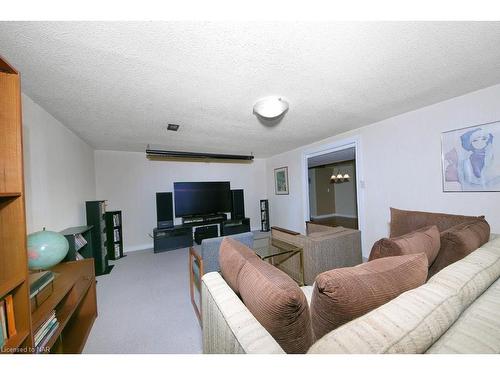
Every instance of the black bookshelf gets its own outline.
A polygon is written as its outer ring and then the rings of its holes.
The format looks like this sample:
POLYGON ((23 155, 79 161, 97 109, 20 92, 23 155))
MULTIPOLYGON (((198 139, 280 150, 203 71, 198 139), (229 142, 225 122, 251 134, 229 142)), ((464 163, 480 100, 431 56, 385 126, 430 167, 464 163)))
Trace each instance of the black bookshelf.
POLYGON ((105 218, 106 209, 104 199, 99 201, 86 201, 86 211, 87 225, 92 226, 91 232, 92 242, 92 252, 94 260, 95 272, 96 276, 107 274, 111 272, 113 265, 108 265, 107 244, 107 240, 105 218))
POLYGON ((266 232, 270 231, 269 212, 269 205, 268 200, 260 200, 261 223, 261 230, 262 232, 266 232))
POLYGON ((117 260, 121 258, 127 256, 123 254, 123 245, 122 222, 122 211, 107 211, 105 214, 105 220, 107 240, 107 254, 109 260, 117 260))
POLYGON ((69 246, 68 253, 64 261, 73 261, 81 259, 78 255, 79 255, 83 258, 92 258, 93 256, 92 236, 91 235, 92 226, 80 226, 76 227, 71 227, 64 230, 60 232, 67 239, 69 246))

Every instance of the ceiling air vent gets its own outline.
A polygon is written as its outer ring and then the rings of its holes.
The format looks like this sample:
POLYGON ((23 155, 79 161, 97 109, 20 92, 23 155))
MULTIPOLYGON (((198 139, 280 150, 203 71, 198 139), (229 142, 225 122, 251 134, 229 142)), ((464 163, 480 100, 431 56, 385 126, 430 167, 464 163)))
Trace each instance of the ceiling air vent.
POLYGON ((173 124, 168 124, 167 129, 167 130, 172 131, 178 131, 178 130, 180 126, 181 125, 173 124))

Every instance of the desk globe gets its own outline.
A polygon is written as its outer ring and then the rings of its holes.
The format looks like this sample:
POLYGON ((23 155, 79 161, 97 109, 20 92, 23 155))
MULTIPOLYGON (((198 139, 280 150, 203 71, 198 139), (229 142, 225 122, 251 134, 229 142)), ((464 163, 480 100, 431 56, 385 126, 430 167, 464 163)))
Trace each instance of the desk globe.
POLYGON ((35 232, 29 235, 28 236, 28 266, 30 270, 37 270, 49 268, 59 263, 66 257, 69 248, 69 244, 66 238, 59 233, 51 231, 46 231, 45 228, 41 231, 35 232))

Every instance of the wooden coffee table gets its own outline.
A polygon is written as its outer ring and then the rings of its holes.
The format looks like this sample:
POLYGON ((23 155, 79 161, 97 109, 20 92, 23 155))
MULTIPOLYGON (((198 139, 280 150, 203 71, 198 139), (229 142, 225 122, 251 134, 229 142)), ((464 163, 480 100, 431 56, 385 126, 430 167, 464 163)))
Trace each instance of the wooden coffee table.
POLYGON ((266 260, 273 265, 278 268, 284 262, 294 256, 299 256, 300 268, 300 276, 299 280, 298 280, 291 276, 300 286, 304 286, 304 273, 303 250, 301 247, 273 238, 269 238, 269 240, 266 246, 258 247, 254 249, 256 255, 263 260, 266 260), (285 258, 280 258, 284 255, 288 255, 285 258), (280 257, 279 261, 275 257, 280 257))

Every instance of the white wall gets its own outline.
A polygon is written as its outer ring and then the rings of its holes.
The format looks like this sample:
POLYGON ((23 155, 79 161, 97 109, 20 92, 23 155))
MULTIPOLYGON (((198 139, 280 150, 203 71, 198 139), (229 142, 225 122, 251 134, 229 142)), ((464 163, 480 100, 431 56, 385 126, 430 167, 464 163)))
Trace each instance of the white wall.
MULTIPOLYGON (((360 154, 357 163, 360 174, 360 183, 366 186, 357 193, 363 195, 364 202, 365 226, 363 237, 363 256, 368 256, 373 243, 380 238, 388 235, 389 207, 473 215, 485 214, 493 232, 500 232, 500 192, 466 193, 446 193, 442 192, 440 132, 500 120, 500 84, 491 87, 404 114, 285 153, 267 159, 267 184, 270 209, 271 224, 299 231, 304 232, 304 199, 303 170, 302 159, 304 153, 314 152, 330 144, 354 137, 360 141, 360 154), (290 186, 290 195, 278 196, 274 194, 273 179, 273 168, 288 166, 290 186)), ((359 215, 363 214, 362 207, 359 207, 359 215)))
MULTIPOLYGON (((146 159, 145 153, 113 151, 95 151, 95 159, 97 198, 108 200, 107 210, 122 210, 123 220, 124 249, 127 251, 152 248, 152 240, 149 236, 156 225, 156 212, 155 193, 161 191, 173 191, 173 182, 179 181, 230 181, 232 189, 244 189, 245 207, 245 215, 251 219, 251 229, 260 229, 260 220, 259 199, 266 199, 265 166, 265 161, 261 159, 255 159, 251 164, 229 163, 154 161, 146 159)), ((180 219, 176 219, 176 224, 180 224, 180 219)))
POLYGON ((314 217, 315 216, 317 215, 317 208, 316 187, 316 169, 312 168, 308 169, 308 173, 309 193, 309 198, 310 216, 314 217))
POLYGON ((92 148, 23 93, 22 98, 24 157, 24 170, 26 201, 27 225, 28 233, 40 230, 44 227, 48 230, 59 231, 72 226, 82 225, 86 224, 85 201, 95 199, 94 152, 92 148))
POLYGON ((334 187, 335 197, 335 213, 340 216, 353 217, 357 217, 356 183, 356 176, 354 168, 354 162, 352 161, 346 163, 342 163, 337 167, 332 170, 338 171, 340 170, 342 174, 349 173, 350 179, 341 183, 336 183, 334 187))

